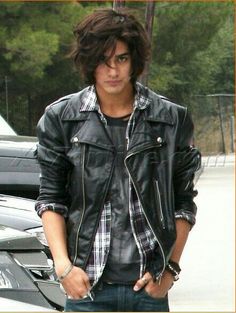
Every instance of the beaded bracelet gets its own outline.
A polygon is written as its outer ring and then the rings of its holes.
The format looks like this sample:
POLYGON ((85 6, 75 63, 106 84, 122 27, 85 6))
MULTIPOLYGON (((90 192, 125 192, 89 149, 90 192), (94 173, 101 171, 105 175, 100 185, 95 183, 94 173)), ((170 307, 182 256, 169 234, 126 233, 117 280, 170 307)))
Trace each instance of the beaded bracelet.
POLYGON ((58 281, 61 282, 62 282, 63 279, 70 273, 73 268, 73 264, 71 262, 66 268, 63 273, 59 276, 58 277, 58 281))

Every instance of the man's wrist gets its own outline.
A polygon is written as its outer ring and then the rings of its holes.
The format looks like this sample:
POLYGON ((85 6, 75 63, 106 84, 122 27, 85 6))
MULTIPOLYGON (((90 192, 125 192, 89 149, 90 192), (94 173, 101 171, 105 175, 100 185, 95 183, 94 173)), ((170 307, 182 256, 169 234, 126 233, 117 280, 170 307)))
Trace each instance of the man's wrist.
POLYGON ((62 282, 69 274, 72 270, 73 268, 73 264, 71 263, 67 265, 64 270, 59 276, 58 274, 58 278, 57 278, 59 282, 62 282))
POLYGON ((173 261, 174 260, 169 260, 168 264, 167 264, 165 269, 173 276, 174 281, 177 281, 179 279, 179 275, 181 271, 181 269, 178 263, 173 261))
POLYGON ((64 258, 60 258, 60 261, 54 261, 55 273, 56 271, 57 276, 61 276, 62 274, 65 270, 71 263, 71 262, 68 258, 62 259, 64 258))

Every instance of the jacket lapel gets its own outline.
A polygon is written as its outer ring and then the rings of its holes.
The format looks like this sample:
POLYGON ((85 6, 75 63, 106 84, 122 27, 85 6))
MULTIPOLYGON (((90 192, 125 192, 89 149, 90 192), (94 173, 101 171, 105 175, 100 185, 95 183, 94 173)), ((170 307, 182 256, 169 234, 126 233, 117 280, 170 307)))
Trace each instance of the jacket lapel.
MULTIPOLYGON (((91 95, 96 96, 92 93, 88 92, 89 88, 86 88, 71 97, 62 115, 62 122, 84 122, 80 128, 73 137, 73 138, 77 137, 76 142, 81 143, 85 143, 97 146, 101 148, 110 150, 114 150, 114 147, 105 128, 104 124, 101 120, 97 111, 93 109, 90 110, 89 105, 84 102, 87 101, 91 98, 91 95)), ((93 98, 92 101, 96 101, 93 98)))
MULTIPOLYGON (((110 139, 108 134, 103 123, 100 119, 97 112, 95 111, 91 111, 93 112, 90 112, 87 119, 82 126, 76 135, 79 143, 85 143, 109 150, 114 150, 114 146, 110 139)), ((83 114, 82 112, 81 115, 83 114)))
POLYGON ((165 127, 162 127, 168 125, 171 127, 174 123, 172 118, 166 106, 164 101, 158 97, 157 100, 159 101, 152 100, 149 106, 145 110, 140 110, 135 128, 130 138, 129 147, 129 153, 133 153, 139 150, 146 149, 153 147, 159 147, 165 144, 164 131, 165 127))

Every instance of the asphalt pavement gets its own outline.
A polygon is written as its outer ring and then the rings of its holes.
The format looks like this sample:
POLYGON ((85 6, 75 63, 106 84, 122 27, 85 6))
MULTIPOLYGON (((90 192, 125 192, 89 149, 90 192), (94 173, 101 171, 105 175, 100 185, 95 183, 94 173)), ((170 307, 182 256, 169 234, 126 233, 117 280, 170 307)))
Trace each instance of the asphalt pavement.
POLYGON ((196 188, 199 193, 195 200, 198 207, 197 220, 196 224, 190 233, 189 238, 182 256, 180 264, 182 269, 179 281, 177 281, 169 293, 170 307, 171 312, 235 312, 235 179, 235 159, 234 155, 203 157, 203 171, 196 184, 196 188))

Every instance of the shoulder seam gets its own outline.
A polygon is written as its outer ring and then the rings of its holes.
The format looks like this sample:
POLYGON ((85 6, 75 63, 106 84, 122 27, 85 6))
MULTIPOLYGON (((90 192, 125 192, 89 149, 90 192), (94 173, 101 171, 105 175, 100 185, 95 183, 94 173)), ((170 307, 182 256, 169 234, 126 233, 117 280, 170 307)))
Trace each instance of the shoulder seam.
POLYGON ((67 101, 71 99, 73 95, 77 94, 76 93, 72 93, 72 94, 67 95, 60 98, 56 100, 47 106, 46 105, 45 111, 49 110, 50 108, 59 103, 65 101, 67 101))

